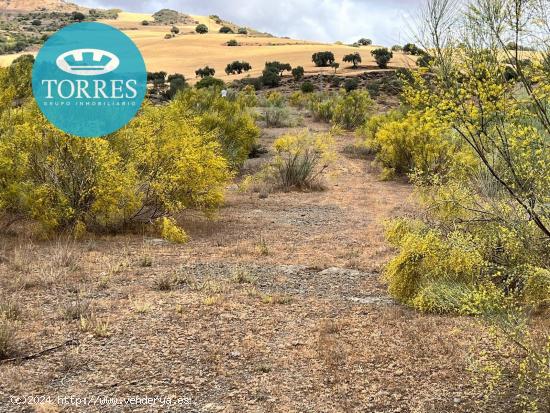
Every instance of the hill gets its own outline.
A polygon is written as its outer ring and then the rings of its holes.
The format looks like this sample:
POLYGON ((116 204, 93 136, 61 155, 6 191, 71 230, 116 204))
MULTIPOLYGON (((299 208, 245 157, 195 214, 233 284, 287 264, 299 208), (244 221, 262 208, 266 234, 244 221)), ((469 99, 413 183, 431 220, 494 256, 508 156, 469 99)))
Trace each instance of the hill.
POLYGON ((81 10, 86 9, 73 3, 62 0, 0 0, 0 11, 17 12, 25 12, 41 10, 56 11, 64 11, 62 12, 81 10))
MULTIPOLYGON (((135 42, 143 54, 149 71, 165 71, 169 73, 181 73, 191 80, 195 79, 195 69, 208 65, 216 69, 216 77, 228 80, 260 75, 266 62, 275 60, 289 63, 293 66, 303 66, 307 75, 322 73, 335 73, 332 68, 316 68, 311 60, 312 53, 328 50, 333 52, 341 66, 337 73, 344 75, 358 74, 377 68, 370 52, 378 46, 365 46, 357 47, 341 44, 328 44, 318 42, 275 37, 246 27, 247 34, 236 34, 239 26, 215 15, 209 16, 201 16, 178 13, 170 21, 171 12, 163 9, 160 20, 158 14, 145 14, 121 12, 116 19, 98 20, 123 30, 135 42), (244 60, 251 64, 252 70, 247 74, 227 76, 224 71, 227 64, 236 60, 244 60), (363 60, 363 65, 356 69, 342 62, 343 55, 359 52, 363 60), (210 29, 207 34, 197 34, 194 27, 202 22, 210 29), (218 31, 225 25, 235 33, 223 34, 218 31), (174 25, 180 30, 176 36, 170 37, 170 30, 174 25), (227 46, 227 42, 233 39, 238 42, 238 46, 227 46)), ((414 66, 414 58, 401 53, 395 53, 389 68, 409 67, 414 66)), ((17 55, 0 56, 0 65, 8 65, 17 55)), ((51 0, 58 4, 64 2, 51 0)))

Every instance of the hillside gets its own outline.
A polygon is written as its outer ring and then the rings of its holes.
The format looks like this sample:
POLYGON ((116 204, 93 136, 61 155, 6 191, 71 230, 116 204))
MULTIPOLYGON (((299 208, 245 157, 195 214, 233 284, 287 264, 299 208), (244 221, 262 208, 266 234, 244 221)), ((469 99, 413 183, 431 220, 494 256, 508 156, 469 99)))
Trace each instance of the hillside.
MULTIPOLYGON (((276 60, 289 63, 293 66, 304 66, 306 74, 333 73, 333 68, 316 68, 310 59, 314 52, 329 50, 335 54, 336 60, 341 66, 338 72, 342 74, 357 74, 377 67, 370 53, 375 46, 363 46, 359 48, 341 44, 325 44, 316 42, 273 37, 248 28, 248 34, 220 34, 219 29, 224 25, 236 30, 239 26, 225 21, 217 16, 203 16, 189 15, 181 22, 173 24, 180 30, 178 35, 169 39, 165 39, 173 25, 156 22, 152 14, 144 14, 121 12, 116 20, 99 20, 124 31, 137 45, 143 54, 149 71, 165 71, 169 73, 183 73, 187 79, 195 79, 195 69, 208 65, 216 69, 216 76, 226 80, 230 80, 249 75, 258 76, 262 72, 265 62, 276 60), (227 76, 224 71, 226 65, 235 60, 243 60, 249 62, 253 69, 246 75, 227 76), (362 66, 354 70, 342 61, 344 54, 359 52, 363 60, 362 66), (208 25, 209 33, 201 35, 194 32, 197 23, 208 25), (230 47, 225 44, 232 39, 236 39, 240 46, 230 47)), ((396 53, 389 68, 414 66, 414 59, 404 54, 396 53)), ((17 55, 0 56, 0 65, 8 65, 17 55)))
POLYGON ((12 11, 21 12, 26 12, 39 10, 60 11, 66 12, 69 11, 82 10, 84 8, 72 3, 62 0, 0 0, 0 10, 14 12, 12 11))

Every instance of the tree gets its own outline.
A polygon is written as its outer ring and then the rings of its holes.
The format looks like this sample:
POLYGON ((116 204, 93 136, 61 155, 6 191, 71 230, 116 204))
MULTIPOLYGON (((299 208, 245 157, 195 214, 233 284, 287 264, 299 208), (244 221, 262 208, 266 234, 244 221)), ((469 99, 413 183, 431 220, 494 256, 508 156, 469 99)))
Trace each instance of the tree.
POLYGON ((357 43, 360 45, 364 46, 368 46, 372 44, 372 40, 367 38, 360 38, 357 43))
POLYGON ((307 81, 306 81, 302 83, 301 87, 301 91, 304 93, 312 93, 314 90, 315 89, 313 84, 311 82, 307 81))
POLYGON ((240 27, 239 29, 238 27, 238 34, 247 35, 248 33, 248 29, 244 27, 240 27))
POLYGON ((86 17, 83 13, 75 11, 75 12, 72 13, 71 17, 73 21, 81 22, 85 20, 86 18, 86 17))
POLYGON ((332 69, 333 68, 335 72, 335 74, 340 66, 340 64, 336 62, 333 62, 331 65, 332 69))
POLYGON ((416 55, 418 54, 420 50, 415 44, 411 43, 408 43, 404 45, 402 49, 404 53, 412 55, 416 55))
POLYGON ((352 63, 354 68, 356 68, 358 63, 361 63, 362 61, 361 57, 359 53, 352 53, 354 54, 349 54, 344 56, 343 61, 348 63, 352 63))
POLYGON ((195 84, 195 88, 200 89, 209 88, 213 88, 220 89, 225 87, 225 82, 222 80, 211 76, 207 76, 203 78, 200 81, 195 84))
POLYGON ((147 72, 147 81, 148 83, 152 83, 155 88, 157 88, 162 85, 166 84, 166 79, 167 73, 163 71, 159 71, 161 72, 147 72))
POLYGON ((293 68, 291 73, 292 73, 293 78, 297 81, 301 80, 304 76, 304 69, 302 66, 298 66, 294 68, 293 68))
POLYGON ((262 73, 262 81, 263 85, 270 87, 276 87, 280 85, 281 77, 279 73, 275 68, 268 66, 266 66, 262 73))
POLYGON ((344 89, 348 92, 355 90, 359 87, 359 79, 358 79, 354 77, 352 78, 347 78, 344 83, 344 89))
POLYGON ((399 52, 403 51, 403 47, 400 45, 393 45, 391 48, 392 51, 395 52, 399 52))
POLYGON ((33 20, 31 23, 33 26, 40 26, 42 25, 42 21, 38 19, 33 20))
MULTIPOLYGON (((425 23, 430 34, 428 48, 433 51, 436 77, 430 86, 418 80, 423 90, 430 90, 430 107, 447 122, 461 140, 467 145, 502 192, 502 196, 510 203, 510 208, 495 209, 490 202, 480 213, 479 219, 508 223, 511 228, 526 220, 538 230, 541 237, 550 243, 550 154, 549 148, 550 124, 550 80, 543 64, 533 65, 527 70, 521 60, 518 42, 514 42, 515 49, 509 51, 509 39, 531 38, 539 42, 538 49, 543 51, 550 35, 547 10, 541 7, 543 3, 515 1, 512 8, 507 3, 494 0, 467 2, 473 11, 457 21, 452 9, 445 3, 429 0, 425 23), (518 96, 518 85, 505 79, 506 66, 511 66, 516 75, 523 92, 518 96), (456 30, 452 25, 455 21, 467 30, 456 30), (523 213, 514 214, 512 205, 523 213), (449 47, 451 43, 460 44, 460 48, 449 47), (485 46, 482 50, 477 44, 482 41, 485 46), (455 33, 457 38, 450 37, 448 33, 455 33), (537 31, 537 36, 532 37, 533 30, 537 31)), ((412 89, 408 100, 416 102, 412 89)))
POLYGON ((229 40, 226 44, 228 46, 239 46, 239 44, 237 40, 233 39, 229 40))
POLYGON ((196 26, 195 31, 199 34, 204 34, 208 33, 209 29, 208 28, 205 24, 200 24, 196 26))
POLYGON ((288 63, 281 63, 277 61, 272 61, 274 62, 266 62, 265 66, 271 68, 275 71, 279 73, 279 77, 283 75, 284 71, 292 71, 292 66, 288 63))
POLYGON ((150 24, 148 20, 143 20, 141 24, 144 26, 148 26, 150 24))
POLYGON ((234 61, 226 66, 225 72, 229 75, 234 74, 240 74, 244 72, 250 71, 252 68, 248 62, 242 61, 234 61))
POLYGON ((333 53, 329 51, 324 51, 326 52, 318 52, 313 54, 312 56, 312 60, 315 64, 316 66, 321 67, 330 67, 330 66, 335 60, 335 58, 333 53))
POLYGON ((175 34, 175 35, 180 33, 180 29, 178 27, 174 26, 172 26, 171 31, 171 33, 175 34))
POLYGON ((371 52, 371 53, 379 67, 383 69, 387 68, 389 62, 393 57, 393 53, 389 50, 386 48, 379 48, 372 51, 371 52))
POLYGON ((196 76, 203 78, 210 76, 214 76, 216 71, 215 70, 214 68, 210 68, 209 66, 205 66, 204 68, 200 68, 195 71, 196 76))
POLYGON ((219 33, 226 34, 232 34, 234 33, 233 29, 227 26, 223 26, 219 29, 219 33))
POLYGON ((181 90, 186 89, 187 85, 186 81, 183 75, 177 74, 175 75, 171 75, 168 77, 169 85, 169 89, 167 93, 167 96, 171 99, 181 90))

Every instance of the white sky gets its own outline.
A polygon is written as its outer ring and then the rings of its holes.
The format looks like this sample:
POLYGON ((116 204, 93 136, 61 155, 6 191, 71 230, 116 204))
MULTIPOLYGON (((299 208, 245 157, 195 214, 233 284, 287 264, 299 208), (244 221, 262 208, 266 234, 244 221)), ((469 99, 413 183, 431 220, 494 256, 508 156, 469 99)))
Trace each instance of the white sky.
POLYGON ((90 7, 113 8, 120 8, 126 11, 141 12, 154 12, 163 8, 169 8, 185 13, 203 15, 217 14, 222 18, 244 26, 248 26, 280 36, 287 36, 298 39, 314 40, 332 42, 339 40, 345 42, 353 42, 362 37, 372 38, 375 43, 388 46, 405 43, 414 39, 414 33, 411 22, 418 14, 418 9, 424 0, 232 0, 75 0, 79 4, 90 7))

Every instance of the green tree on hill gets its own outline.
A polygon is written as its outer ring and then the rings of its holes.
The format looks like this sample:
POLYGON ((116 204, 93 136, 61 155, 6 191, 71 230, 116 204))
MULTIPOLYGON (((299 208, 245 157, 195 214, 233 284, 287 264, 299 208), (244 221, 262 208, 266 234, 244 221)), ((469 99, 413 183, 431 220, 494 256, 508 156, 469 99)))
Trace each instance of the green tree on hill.
POLYGON ((383 69, 387 68, 388 66, 389 61, 393 58, 393 53, 389 50, 386 48, 380 48, 373 50, 371 53, 379 67, 383 69))
POLYGON ((359 53, 352 53, 354 54, 349 54, 344 56, 343 61, 348 63, 352 63, 354 68, 356 68, 358 63, 361 63, 362 61, 361 57, 359 53))
POLYGON ((312 60, 315 64, 316 66, 321 67, 330 67, 330 66, 335 60, 335 58, 333 53, 329 51, 324 51, 326 52, 318 52, 313 54, 312 56, 312 60))
POLYGON ((199 34, 204 34, 208 33, 209 29, 208 28, 205 24, 200 24, 196 26, 195 31, 199 34))

